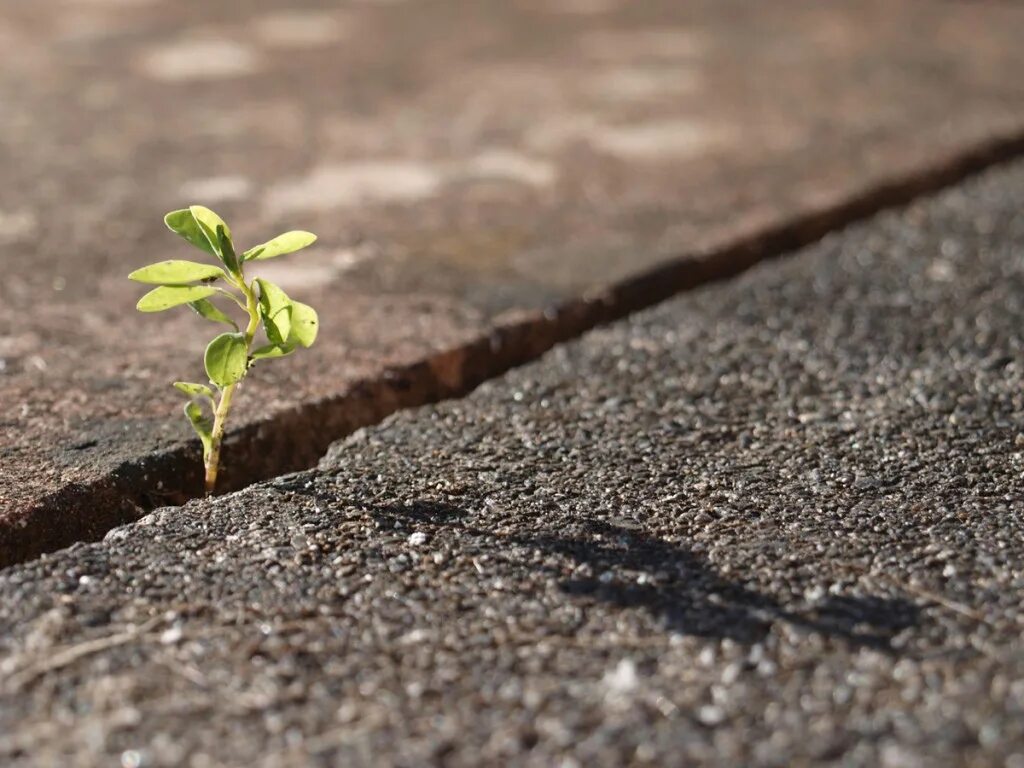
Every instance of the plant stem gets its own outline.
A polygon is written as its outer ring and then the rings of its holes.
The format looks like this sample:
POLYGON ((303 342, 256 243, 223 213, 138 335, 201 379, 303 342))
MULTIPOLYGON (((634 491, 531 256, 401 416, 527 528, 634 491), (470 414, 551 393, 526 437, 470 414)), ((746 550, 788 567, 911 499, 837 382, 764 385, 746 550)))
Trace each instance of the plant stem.
MULTIPOLYGON (((220 451, 226 423, 234 393, 238 385, 237 381, 223 389, 214 414, 214 423, 212 429, 210 450, 205 458, 205 495, 212 495, 215 490, 220 460, 220 451)), ((246 354, 250 352, 255 334, 258 329, 260 320, 257 300, 254 292, 246 285, 243 275, 240 273, 235 276, 237 286, 242 290, 246 300, 245 308, 249 316, 249 322, 245 332, 246 354)))
POLYGON ((214 424, 212 430, 211 443, 205 466, 205 495, 212 495, 215 488, 219 466, 220 450, 226 422, 235 388, 238 384, 232 384, 223 390, 214 416, 214 424))

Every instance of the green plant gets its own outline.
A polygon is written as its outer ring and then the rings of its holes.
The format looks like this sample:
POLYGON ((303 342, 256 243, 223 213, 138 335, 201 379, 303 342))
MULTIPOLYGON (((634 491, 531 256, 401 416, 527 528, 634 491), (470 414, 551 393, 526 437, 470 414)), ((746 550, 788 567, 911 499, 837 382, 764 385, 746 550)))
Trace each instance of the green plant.
POLYGON ((232 242, 230 229, 217 214, 201 205, 174 211, 164 216, 167 226, 191 244, 217 259, 221 265, 179 260, 169 260, 149 265, 131 273, 129 279, 142 283, 160 286, 143 295, 136 306, 139 311, 150 313, 186 305, 207 320, 232 326, 235 330, 220 334, 207 345, 204 358, 205 369, 213 389, 206 384, 178 381, 173 386, 190 398, 184 412, 202 442, 206 493, 212 493, 216 485, 223 434, 236 388, 256 361, 288 355, 300 347, 311 347, 317 335, 319 317, 311 307, 290 299, 281 288, 260 277, 248 283, 243 270, 246 263, 274 258, 297 251, 313 243, 317 236, 305 231, 290 231, 237 255, 232 242), (228 298, 246 313, 244 330, 213 301, 220 298, 228 298), (257 346, 257 335, 262 327, 264 338, 257 346))

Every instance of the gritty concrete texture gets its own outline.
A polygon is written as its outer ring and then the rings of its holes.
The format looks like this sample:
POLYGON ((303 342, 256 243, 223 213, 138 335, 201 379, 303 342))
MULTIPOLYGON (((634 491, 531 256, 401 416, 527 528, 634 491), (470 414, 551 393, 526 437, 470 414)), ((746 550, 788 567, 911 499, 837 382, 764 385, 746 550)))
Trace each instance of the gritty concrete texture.
POLYGON ((0 573, 0 754, 5 764, 282 765, 669 765, 1018 766, 1024 759, 1024 502, 1024 163, 829 238, 812 249, 597 331, 459 400, 400 414, 337 443, 318 468, 203 503, 159 510, 138 524, 0 573))
MULTIPOLYGON (((498 331, 527 317, 543 323, 564 301, 607 301, 606 291, 673 259, 701 254, 887 185, 988 142, 1024 137, 1024 50, 1020 45, 1024 6, 1006 3, 781 0, 773 3, 580 0, 270 3, 176 3, 169 0, 47 0, 6 5, 0 23, 6 65, 0 76, 0 463, 0 562, 10 562, 102 531, 150 506, 174 502, 196 489, 198 455, 168 381, 197 378, 209 328, 186 312, 142 318, 132 310, 139 291, 124 275, 145 262, 188 254, 159 222, 164 211, 195 201, 215 207, 252 243, 286 228, 305 227, 322 236, 316 250, 266 269, 296 296, 320 308, 323 325, 318 351, 259 369, 238 399, 234 449, 225 455, 227 486, 311 464, 332 439, 399 406, 458 391, 545 346, 534 332, 516 349, 498 331)), ((549 332, 552 338, 573 333, 571 322, 549 332)))

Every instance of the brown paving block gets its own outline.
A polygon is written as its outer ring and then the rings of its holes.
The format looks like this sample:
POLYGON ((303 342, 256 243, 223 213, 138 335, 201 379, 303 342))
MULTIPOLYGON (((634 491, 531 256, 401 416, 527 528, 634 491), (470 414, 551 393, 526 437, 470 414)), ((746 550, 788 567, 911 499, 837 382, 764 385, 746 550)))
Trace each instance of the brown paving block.
POLYGON ((190 254, 159 220, 166 210, 196 201, 212 206, 251 244, 284 228, 309 228, 322 238, 316 249, 266 268, 291 294, 321 309, 322 334, 314 353, 263 366, 244 384, 225 458, 228 485, 308 464, 335 438, 400 406, 454 394, 591 323, 822 232, 827 227, 1016 149, 1024 137, 1024 7, 1006 3, 892 2, 550 1, 309 3, 301 10, 270 2, 181 4, 162 0, 52 0, 6 7, 0 19, 0 41, 8 58, 0 83, 0 564, 100 532, 135 514, 135 506, 176 500, 198 484, 198 461, 169 381, 201 376, 201 353, 211 329, 188 312, 142 317, 132 309, 140 290, 124 276, 142 263, 190 254))

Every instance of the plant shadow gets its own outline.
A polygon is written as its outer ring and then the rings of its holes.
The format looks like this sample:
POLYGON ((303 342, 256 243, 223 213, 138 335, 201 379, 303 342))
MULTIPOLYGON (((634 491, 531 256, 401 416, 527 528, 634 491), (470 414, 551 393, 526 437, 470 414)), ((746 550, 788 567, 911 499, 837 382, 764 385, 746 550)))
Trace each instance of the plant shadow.
MULTIPOLYGON (((919 623, 919 610, 912 602, 896 597, 837 595, 794 610, 773 597, 728 579, 696 552, 650 535, 633 526, 626 527, 603 521, 582 521, 570 531, 500 534, 467 523, 471 515, 465 510, 449 504, 427 501, 371 507, 367 510, 383 523, 415 522, 419 527, 452 529, 471 535, 511 563, 517 551, 539 550, 548 556, 541 568, 557 579, 560 590, 572 599, 625 609, 642 609, 658 619, 667 632, 752 643, 764 637, 774 622, 783 622, 860 646, 893 654, 892 640, 896 634, 919 623)), ((523 567, 537 569, 534 563, 523 563, 523 567)))

